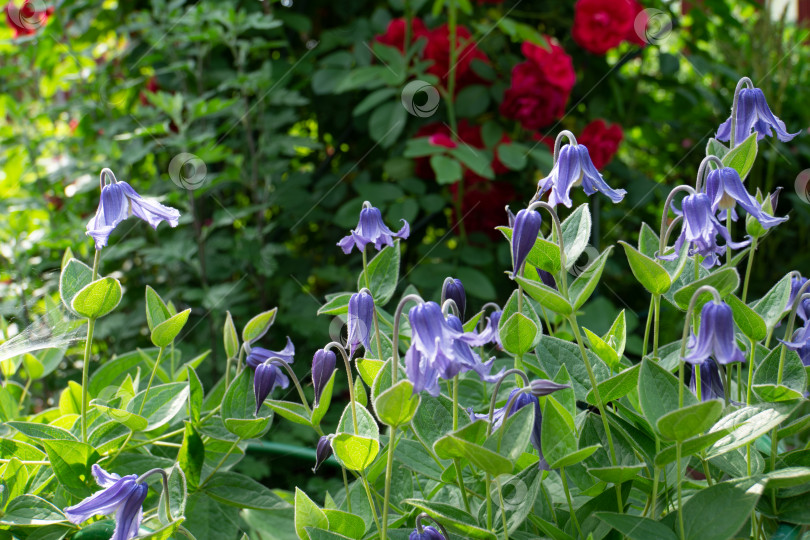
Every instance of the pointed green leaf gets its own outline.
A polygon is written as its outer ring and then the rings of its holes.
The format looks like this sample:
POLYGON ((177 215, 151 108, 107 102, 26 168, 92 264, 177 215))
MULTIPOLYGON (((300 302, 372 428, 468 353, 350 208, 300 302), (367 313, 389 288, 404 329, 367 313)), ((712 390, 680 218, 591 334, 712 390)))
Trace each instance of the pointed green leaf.
POLYGON ((156 326, 151 333, 151 339, 154 345, 158 347, 168 347, 174 340, 185 325, 188 319, 191 309, 190 308, 173 316, 156 326))
POLYGON ((74 297, 72 301, 71 307, 73 311, 83 317, 95 319, 103 316, 114 310, 120 302, 123 293, 121 285, 119 281, 110 277, 105 277, 91 283, 82 288, 74 297))
POLYGON ((256 341, 265 335, 274 322, 277 312, 277 307, 254 316, 244 327, 242 333, 242 339, 244 343, 249 345, 256 341))

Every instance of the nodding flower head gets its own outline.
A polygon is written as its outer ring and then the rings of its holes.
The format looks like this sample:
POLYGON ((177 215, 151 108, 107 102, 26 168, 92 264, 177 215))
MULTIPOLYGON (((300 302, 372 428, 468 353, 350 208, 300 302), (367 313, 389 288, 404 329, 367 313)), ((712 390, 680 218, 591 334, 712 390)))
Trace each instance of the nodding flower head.
POLYGON ((312 378, 315 396, 313 398, 316 407, 322 394, 324 388, 332 376, 336 366, 336 356, 334 352, 330 350, 320 349, 314 354, 312 365, 312 378))
POLYGON ((410 533, 409 540, 449 540, 444 537, 435 527, 431 526, 424 526, 421 533, 416 529, 410 533))
POLYGON ((714 399, 724 399, 725 395, 724 387, 717 363, 712 360, 709 360, 698 365, 691 365, 691 377, 689 387, 692 392, 697 396, 697 381, 696 372, 700 369, 701 385, 701 401, 708 401, 714 399))
POLYGON ((112 182, 103 184, 99 205, 95 216, 88 222, 86 234, 94 238, 96 250, 100 250, 107 245, 109 237, 117 225, 132 215, 144 220, 155 229, 161 221, 166 221, 172 228, 177 226, 180 215, 178 210, 143 198, 127 183, 123 181, 116 181, 114 175, 106 168, 102 173, 102 179, 109 178, 112 182))
POLYGON ((347 327, 347 345, 349 349, 349 357, 353 357, 355 351, 358 346, 362 344, 367 351, 370 349, 370 331, 373 321, 375 306, 372 295, 363 290, 351 296, 348 304, 347 327))
POLYGON ((750 239, 743 242, 733 242, 727 228, 720 223, 714 214, 709 196, 704 193, 696 193, 685 197, 682 204, 683 208, 683 223, 680 235, 674 244, 675 252, 669 255, 659 255, 659 259, 674 260, 680 252, 682 245, 686 242, 689 246, 689 255, 699 254, 705 258, 703 265, 707 267, 711 267, 718 263, 718 255, 722 254, 727 246, 733 249, 740 249, 749 245, 750 239), (726 245, 718 245, 717 240, 718 235, 725 239, 726 245))
POLYGON ((115 527, 111 540, 128 540, 137 536, 143 514, 142 506, 148 491, 148 484, 137 482, 137 475, 129 475, 122 477, 113 473, 109 473, 95 463, 92 467, 92 473, 98 484, 102 489, 76 505, 63 509, 70 523, 79 524, 96 515, 109 515, 115 513, 115 527))
MULTIPOLYGON (((807 278, 800 276, 795 276, 791 278, 791 288, 788 302, 785 309, 791 309, 797 295, 802 286, 807 282, 807 278)), ((806 298, 801 300, 797 309, 796 314, 801 320, 807 322, 810 318, 810 298, 806 298)))
POLYGON ((735 362, 744 362, 745 358, 735 339, 733 316, 731 308, 724 302, 709 301, 702 307, 699 332, 696 338, 692 336, 689 342, 689 353, 683 358, 687 362, 693 364, 702 364, 712 358, 717 362, 724 365, 735 362))
MULTIPOLYGON (((774 115, 770 109, 761 88, 742 88, 739 92, 737 99, 734 140, 736 146, 744 141, 752 132, 756 132, 758 141, 766 137, 776 136, 781 142, 787 142, 793 139, 800 132, 792 133, 787 132, 784 122, 774 115)), ((715 137, 721 141, 730 141, 731 135, 732 116, 731 116, 719 127, 715 137)))
POLYGON ((600 191, 615 203, 620 202, 626 194, 626 189, 612 189, 606 182, 594 165, 585 145, 572 143, 562 146, 557 160, 548 176, 539 181, 536 201, 547 191, 551 191, 548 202, 553 206, 560 204, 571 207, 570 191, 572 187, 581 185, 588 196, 600 191))
POLYGON ((346 255, 350 253, 355 246, 362 252, 368 244, 373 244, 377 250, 381 250, 384 245, 393 246, 393 238, 407 239, 409 235, 409 224, 403 219, 403 226, 399 231, 395 232, 388 228, 383 221, 380 210, 365 202, 361 211, 357 228, 350 231, 350 235, 343 238, 338 244, 346 255))
POLYGON ((333 453, 331 445, 330 436, 326 435, 321 436, 317 444, 316 453, 316 464, 312 470, 314 474, 320 467, 333 453))
POLYGON ((513 271, 516 275, 520 271, 528 255, 536 241, 541 228, 542 220, 540 213, 535 210, 521 209, 515 217, 512 235, 512 247, 513 271))
POLYGON ((765 212, 762 205, 751 195, 747 192, 737 171, 733 168, 727 167, 710 171, 706 179, 706 193, 711 201, 712 210, 716 212, 720 209, 719 219, 725 219, 727 212, 731 212, 732 219, 736 221, 738 217, 734 208, 737 203, 761 224, 763 228, 767 229, 787 220, 787 217, 777 218, 765 212))
POLYGON ((792 341, 785 341, 783 342, 788 348, 797 352, 804 366, 810 366, 810 321, 806 321, 804 326, 795 331, 792 337, 792 341))
POLYGON ((460 279, 449 277, 444 280, 442 291, 442 303, 448 299, 453 300, 453 301, 458 309, 460 317, 464 320, 466 309, 466 291, 460 279))
POLYGON ((290 364, 294 362, 295 347, 288 336, 286 347, 281 351, 272 351, 259 347, 251 348, 245 364, 254 371, 254 395, 256 403, 256 414, 258 414, 262 404, 275 387, 288 388, 290 382, 288 377, 276 363, 280 361, 290 364))

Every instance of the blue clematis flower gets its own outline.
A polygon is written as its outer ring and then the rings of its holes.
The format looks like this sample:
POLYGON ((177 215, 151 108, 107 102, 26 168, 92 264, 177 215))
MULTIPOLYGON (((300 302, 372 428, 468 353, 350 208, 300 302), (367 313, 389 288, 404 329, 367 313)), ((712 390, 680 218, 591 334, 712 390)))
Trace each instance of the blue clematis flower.
POLYGON ((548 202, 552 207, 562 203, 569 208, 573 205, 569 194, 572 187, 581 185, 588 196, 600 191, 615 203, 620 202, 626 194, 626 189, 613 189, 607 184, 602 176, 593 164, 585 145, 572 143, 564 145, 559 152, 559 156, 549 175, 539 181, 536 201, 547 191, 551 191, 548 202))
POLYGON ((787 217, 778 218, 767 214, 763 209, 761 204, 751 195, 746 190, 739 175, 735 169, 728 167, 710 171, 706 179, 705 190, 711 201, 712 210, 716 212, 720 209, 719 219, 725 219, 726 213, 730 211, 733 221, 737 221, 737 215, 734 208, 738 203, 766 229, 774 226, 787 220, 787 217))
POLYGON ((361 343, 367 351, 370 350, 369 341, 370 333, 373 321, 375 306, 372 295, 364 291, 352 295, 348 303, 347 338, 347 345, 349 348, 349 357, 352 358, 356 349, 361 343))
POLYGON ((699 332, 696 338, 691 336, 688 346, 690 352, 684 357, 685 361, 691 364, 703 364, 711 357, 719 363, 725 365, 735 362, 745 362, 745 356, 737 344, 734 332, 734 322, 731 308, 724 302, 709 301, 702 307, 699 332))
POLYGON ((288 336, 287 343, 283 351, 272 351, 259 347, 251 348, 246 361, 247 366, 254 370, 254 395, 256 403, 256 413, 258 414, 262 404, 269 394, 277 387, 284 389, 288 388, 290 382, 287 376, 278 365, 271 362, 274 357, 288 364, 293 363, 294 359, 295 347, 288 336))
MULTIPOLYGON (((767 136, 773 136, 774 132, 780 141, 787 142, 793 139, 800 132, 788 133, 784 122, 774 115, 768 105, 763 92, 758 88, 742 88, 738 95, 735 128, 735 144, 741 144, 753 131, 757 133, 757 141, 761 140, 767 136)), ((721 141, 729 141, 731 136, 731 129, 732 117, 730 116, 718 129, 715 138, 721 141)))
POLYGON ((514 221, 511 246, 512 248, 513 272, 518 275, 524 263, 526 258, 537 240, 540 231, 542 220, 540 213, 535 210, 522 209, 518 213, 514 221))
POLYGON ((697 396, 697 383, 696 370, 700 368, 701 384, 701 401, 708 401, 714 399, 724 399, 725 395, 724 386, 717 363, 710 359, 708 361, 692 366, 690 383, 689 384, 690 390, 697 396))
POLYGON ((699 254, 705 258, 703 265, 710 268, 718 263, 718 256, 724 252, 727 245, 734 249, 739 249, 748 245, 751 241, 733 242, 727 228, 720 223, 714 214, 709 196, 704 193, 697 193, 683 198, 683 222, 681 233, 675 243, 673 253, 669 255, 659 255, 660 259, 673 260, 677 257, 684 242, 689 242, 689 255, 699 254), (718 234, 726 241, 726 245, 717 245, 717 239, 718 234))
POLYGON ((446 540, 444 536, 435 528, 431 526, 424 526, 421 533, 416 529, 410 533, 409 540, 446 540))
MULTIPOLYGON (((460 363, 462 371, 474 371, 482 381, 493 383, 500 379, 503 369, 498 373, 494 375, 490 375, 495 358, 493 357, 487 361, 483 361, 479 355, 475 353, 470 345, 462 339, 455 339, 453 342, 453 350, 457 362, 460 363)), ((463 333, 463 325, 460 319, 453 315, 448 315, 446 322, 451 329, 459 333, 463 333)), ((487 333, 487 337, 497 333, 497 325, 489 327, 483 331, 487 333)), ((476 335, 473 331, 471 334, 476 335)))
POLYGON ((409 224, 403 219, 404 225, 398 232, 394 232, 384 224, 380 210, 374 207, 366 200, 361 211, 358 225, 356 229, 351 230, 350 234, 342 239, 337 245, 341 247, 345 254, 349 254, 355 245, 361 253, 369 243, 373 243, 377 250, 381 250, 384 245, 393 246, 393 238, 407 239, 409 235, 409 224))
POLYGON ((492 341, 497 329, 493 330, 491 321, 483 332, 464 332, 458 329, 456 322, 450 323, 446 320, 440 306, 434 302, 426 302, 410 308, 409 319, 412 331, 412 340, 405 359, 407 376, 414 386, 415 394, 425 389, 433 396, 439 396, 438 378, 450 379, 461 372, 473 369, 462 345, 473 346, 481 346, 492 341))
MULTIPOLYGON (((493 417, 492 432, 496 431, 502 424, 505 419, 510 417, 523 407, 528 406, 534 406, 535 411, 535 415, 530 442, 538 452, 540 457, 539 467, 544 470, 549 470, 548 465, 543 455, 541 443, 541 435, 542 415, 539 403, 538 397, 528 392, 522 392, 520 388, 515 388, 510 392, 506 402, 503 407, 498 408, 493 411, 493 417)), ((472 408, 468 408, 468 413, 472 421, 482 419, 488 421, 489 417, 488 413, 479 415, 475 413, 472 408)))
POLYGON ((444 280, 442 291, 442 305, 446 299, 453 300, 460 313, 461 318, 464 319, 466 310, 466 291, 460 279, 449 277, 444 280))
POLYGON ((67 519, 76 525, 96 515, 107 515, 115 513, 115 528, 111 540, 128 540, 137 536, 143 514, 142 507, 148 491, 148 485, 144 483, 138 483, 136 474, 121 477, 113 473, 108 473, 95 463, 92 467, 92 473, 98 484, 102 489, 78 504, 64 509, 67 519))
POLYGON ((165 221, 172 227, 177 226, 180 215, 178 210, 143 198, 126 182, 116 180, 110 169, 104 169, 101 174, 102 181, 106 178, 111 179, 110 183, 105 183, 102 188, 99 205, 95 216, 88 222, 86 234, 94 238, 96 250, 100 250, 107 245, 109 237, 117 225, 132 215, 144 220, 155 230, 160 222, 165 221))
POLYGON ((497 346, 499 350, 503 350, 503 346, 498 331, 500 320, 502 316, 503 312, 500 310, 496 310, 491 313, 489 317, 490 324, 495 330, 492 340, 492 342, 497 346))
MULTIPOLYGON (((785 309, 791 309, 797 295, 802 286, 807 282, 807 278, 799 276, 794 276, 791 280, 791 289, 789 299, 785 309)), ((807 322, 810 317, 810 298, 800 301, 796 314, 801 320, 807 322)))
POLYGON ((314 354, 312 365, 312 378, 314 390, 314 404, 316 407, 324 388, 330 379, 336 367, 336 356, 334 352, 330 350, 320 349, 314 354))
POLYGON ((804 366, 810 366, 810 321, 806 321, 804 326, 795 331, 792 337, 792 341, 782 341, 789 348, 797 352, 804 366))

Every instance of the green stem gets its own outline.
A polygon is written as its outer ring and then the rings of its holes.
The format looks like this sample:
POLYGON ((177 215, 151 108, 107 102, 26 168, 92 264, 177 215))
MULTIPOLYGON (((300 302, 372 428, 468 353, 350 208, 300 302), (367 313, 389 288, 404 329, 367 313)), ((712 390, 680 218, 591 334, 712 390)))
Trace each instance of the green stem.
POLYGON ((578 533, 580 538, 585 538, 582 531, 574 508, 572 499, 570 493, 564 467, 560 467, 560 475, 564 491, 568 504, 570 512, 571 519, 578 533))
POLYGON ((752 394, 752 388, 753 370, 755 358, 755 354, 756 346, 755 342, 749 338, 750 350, 748 378, 746 390, 746 404, 749 405, 751 404, 752 394))
POLYGON ((747 296, 749 281, 752 270, 754 255, 756 250, 758 239, 756 236, 752 240, 749 250, 747 265, 744 281, 741 299, 745 304, 747 296))
POLYGON ((653 356, 657 358, 658 356, 659 329, 660 319, 660 303, 661 297, 657 294, 653 296, 654 304, 654 321, 653 340, 653 356))
POLYGON ((504 530, 504 540, 509 540, 508 529, 508 524, 503 497, 500 481, 496 478, 495 480, 497 487, 498 494, 501 511, 502 522, 504 530))
POLYGON ((682 508, 683 507, 682 500, 682 488, 681 484, 682 476, 681 449, 681 445, 679 441, 676 444, 677 480, 677 486, 678 518, 681 540, 685 540, 686 539, 682 508))
MULTIPOLYGON (((463 480, 462 471, 458 457, 453 460, 456 473, 458 486, 460 490, 466 511, 470 514, 470 506, 463 480)), ((458 404, 459 382, 459 377, 457 374, 453 379, 452 400, 453 398, 453 431, 455 432, 458 428, 458 404)))
POLYGON ((396 426, 391 426, 391 430, 388 450, 387 454, 385 478, 384 497, 384 501, 382 515, 382 540, 386 540, 387 536, 388 516, 390 496, 391 480, 393 468, 394 452, 396 441, 396 426))
MULTIPOLYGON (((726 266, 731 268, 732 255, 732 251, 731 247, 727 243, 726 252, 726 266)), ((730 236, 731 232, 732 221, 731 214, 731 210, 727 210, 726 213, 727 214, 726 221, 726 227, 730 236)))
MULTIPOLYGON (((95 322, 94 318, 87 319, 87 333, 82 370, 82 387, 81 420, 82 442, 87 442, 87 414, 88 402, 89 368, 95 322)), ((101 250, 96 250, 94 255, 91 282, 97 280, 101 250)))
POLYGON ((700 402, 702 401, 702 395, 701 370, 699 366, 696 366, 694 370, 695 379, 696 387, 696 393, 697 401, 700 402))
MULTIPOLYGON (((375 303, 373 319, 376 339, 377 351, 380 360, 385 361, 381 344, 379 325, 377 317, 377 309, 375 303)), ((369 291, 369 294, 371 294, 370 284, 368 272, 367 255, 367 247, 364 248, 362 253, 363 265, 363 271, 366 287, 369 291)))
MULTIPOLYGON (((354 431, 355 434, 359 434, 359 431, 357 418, 356 405, 352 372, 350 361, 346 352, 342 345, 336 342, 331 342, 324 347, 324 350, 337 349, 343 358, 348 380, 348 388, 350 396, 350 402, 352 410, 352 416, 354 431)), ((302 391, 299 391, 305 404, 306 402, 302 391)))
POLYGON ((737 371, 737 401, 740 402, 742 401, 742 363, 738 362, 736 367, 737 371))
MULTIPOLYGON (((660 470, 657 466, 653 465, 654 469, 653 474, 653 483, 651 497, 651 513, 650 515, 652 519, 657 520, 657 495, 660 472, 660 470)), ((660 451, 660 440, 657 435, 655 438, 656 450, 656 456, 660 451)))
POLYGON ((648 311, 648 316, 646 321, 644 337, 643 341, 642 358, 646 356, 649 339, 649 336, 652 324, 652 321, 654 313, 654 295, 650 298, 650 303, 648 311))
POLYGON ((490 474, 486 472, 485 478, 486 500, 486 508, 487 512, 486 516, 487 529, 492 530, 493 525, 492 521, 493 521, 491 490, 492 479, 490 474))
POLYGON ((377 513, 376 505, 375 505, 369 484, 366 476, 364 471, 360 471, 361 478, 368 500, 373 518, 376 526, 379 531, 382 531, 377 513))
MULTIPOLYGON (((706 478, 708 486, 712 486, 713 482, 710 473, 710 469, 709 469, 707 460, 701 455, 700 459, 704 473, 704 475, 706 478)), ((701 454, 705 454, 702 450, 701 454)))
POLYGON ((218 471, 222 467, 233 451, 237 446, 241 440, 241 438, 237 438, 233 443, 229 450, 225 454, 212 471, 200 485, 201 490, 207 483, 218 471))
POLYGON ((341 467, 342 471, 343 481, 346 493, 346 498, 347 506, 349 513, 352 513, 352 506, 350 493, 347 475, 345 467, 341 467))
POLYGON ((159 365, 163 354, 166 347, 162 347, 159 349, 159 353, 153 367, 150 378, 144 393, 144 397, 141 403, 138 411, 138 415, 142 414, 146 401, 159 365))

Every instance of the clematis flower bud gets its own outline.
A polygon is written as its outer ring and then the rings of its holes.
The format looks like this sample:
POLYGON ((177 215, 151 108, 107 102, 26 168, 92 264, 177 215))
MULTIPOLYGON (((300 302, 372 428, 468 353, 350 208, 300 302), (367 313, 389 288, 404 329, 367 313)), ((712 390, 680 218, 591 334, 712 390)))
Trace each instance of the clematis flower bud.
POLYGON ((459 311, 460 317, 463 321, 465 319, 466 305, 466 291, 460 279, 449 277, 444 280, 441 298, 443 305, 445 300, 449 299, 454 301, 459 311))
POLYGON ((537 379, 531 381, 529 387, 530 385, 532 396, 540 397, 549 395, 556 391, 572 387, 569 385, 561 384, 545 379, 537 379))
POLYGON ((315 395, 314 403, 316 407, 325 386, 330 379, 336 367, 336 354, 330 350, 320 349, 314 354, 312 365, 312 377, 315 395))
POLYGON ((369 340, 371 326, 372 328, 375 306, 372 295, 364 290, 351 296, 348 305, 348 328, 347 345, 349 348, 350 358, 353 356, 356 349, 361 343, 367 351, 370 349, 369 340))
POLYGON ((724 302, 709 301, 702 307, 699 332, 696 338, 692 336, 689 343, 690 352, 684 357, 685 361, 691 364, 703 364, 711 357, 719 363, 724 365, 735 362, 744 362, 746 358, 737 344, 734 332, 734 322, 731 308, 724 302))
POLYGON ((512 248, 513 270, 517 275, 524 263, 538 236, 542 222, 542 218, 539 212, 533 210, 521 209, 516 216, 512 236, 512 248))
POLYGON ((314 474, 323 463, 327 459, 334 453, 331 446, 330 437, 324 434, 319 440, 317 444, 316 453, 316 464, 312 470, 314 474))
POLYGON ((446 540, 442 534, 438 530, 432 526, 423 526, 421 534, 416 528, 409 536, 409 540, 446 540))

